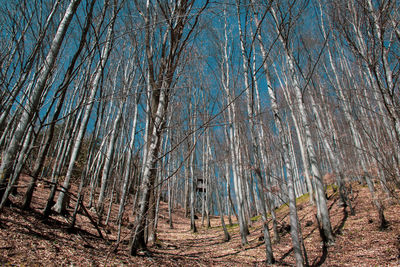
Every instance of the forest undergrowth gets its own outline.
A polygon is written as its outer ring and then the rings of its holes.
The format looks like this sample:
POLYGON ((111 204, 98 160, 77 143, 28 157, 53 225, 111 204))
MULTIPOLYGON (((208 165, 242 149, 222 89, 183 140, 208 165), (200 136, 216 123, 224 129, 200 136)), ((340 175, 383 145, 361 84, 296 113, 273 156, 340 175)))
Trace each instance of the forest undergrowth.
MULTIPOLYGON (((199 233, 191 233, 190 228, 190 219, 185 217, 182 209, 175 207, 173 215, 173 229, 169 228, 167 203, 161 202, 157 235, 158 239, 148 252, 142 253, 135 257, 130 256, 127 250, 133 217, 125 218, 120 244, 116 244, 117 226, 114 221, 109 221, 108 225, 99 225, 103 238, 101 238, 95 226, 81 210, 78 214, 76 225, 71 230, 69 218, 54 214, 47 220, 42 219, 40 207, 43 207, 49 189, 42 185, 35 192, 31 211, 21 211, 22 192, 11 198, 12 204, 0 214, 0 265, 28 265, 55 266, 65 265, 82 266, 113 266, 118 265, 141 266, 262 266, 265 259, 265 247, 262 237, 262 219, 258 216, 252 218, 248 245, 242 246, 241 243, 238 224, 234 221, 228 228, 232 238, 229 242, 224 242, 220 218, 215 216, 211 217, 211 229, 201 225, 201 216, 197 221, 199 233)), ((330 187, 327 192, 329 208, 332 224, 337 239, 333 246, 325 247, 321 241, 314 213, 306 195, 297 199, 297 206, 309 266, 399 266, 400 259, 400 204, 387 201, 383 203, 386 207, 385 214, 389 224, 387 230, 379 231, 378 217, 368 197, 368 187, 354 183, 353 188, 353 203, 356 214, 352 216, 338 204, 338 194, 330 187)), ((289 210, 287 206, 276 208, 279 221, 280 242, 272 244, 277 266, 293 266, 295 261, 292 252, 288 216, 289 210)), ((118 205, 114 205, 111 213, 118 213, 118 205)), ((73 200, 68 211, 72 215, 74 203, 73 200)), ((96 221, 96 214, 89 211, 90 216, 96 221)), ((131 206, 127 205, 127 213, 131 214, 131 206)), ((72 192, 78 189, 72 187, 72 192)))

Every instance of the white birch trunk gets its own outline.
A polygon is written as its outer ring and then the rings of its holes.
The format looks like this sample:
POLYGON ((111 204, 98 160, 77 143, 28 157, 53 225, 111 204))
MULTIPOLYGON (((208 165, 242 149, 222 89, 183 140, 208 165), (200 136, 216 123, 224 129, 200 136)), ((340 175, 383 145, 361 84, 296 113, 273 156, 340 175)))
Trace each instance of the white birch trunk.
POLYGON ((158 152, 161 140, 161 133, 167 108, 166 88, 160 88, 160 98, 156 113, 155 113, 153 129, 147 154, 147 158, 143 174, 142 189, 139 206, 139 210, 136 217, 136 226, 132 234, 132 241, 130 245, 130 251, 131 255, 136 255, 138 249, 144 249, 146 246, 144 242, 144 233, 146 214, 148 210, 150 196, 154 182, 152 179, 154 179, 158 157, 158 152))
MULTIPOLYGON (((196 211, 195 207, 196 205, 196 189, 197 185, 196 180, 197 180, 194 175, 194 169, 195 153, 195 149, 194 147, 193 151, 188 160, 189 170, 191 180, 190 185, 191 183, 190 192, 190 207, 191 229, 193 233, 197 233, 196 221, 195 223, 196 211)), ((192 114, 192 116, 190 116, 189 120, 191 127, 188 128, 192 131, 196 126, 196 119, 195 112, 192 113, 192 105, 193 105, 190 101, 189 109, 192 114)), ((193 134, 192 145, 195 146, 196 140, 196 136, 197 135, 193 134)), ((189 150, 190 148, 190 143, 189 141, 189 150)))
POLYGON ((123 173, 123 184, 121 190, 122 192, 120 200, 120 204, 118 212, 118 219, 117 219, 119 227, 118 234, 117 243, 120 238, 120 230, 125 207, 125 203, 127 196, 129 185, 130 178, 132 174, 131 167, 134 155, 134 147, 136 134, 136 130, 138 114, 138 103, 139 97, 137 94, 137 90, 136 88, 135 97, 135 101, 134 112, 130 138, 129 145, 127 153, 127 158, 125 170, 123 173))
MULTIPOLYGON (((310 127, 304 102, 302 92, 296 72, 295 67, 295 60, 292 53, 289 49, 288 45, 285 41, 277 25, 276 26, 276 31, 280 41, 285 51, 286 60, 288 65, 290 76, 290 81, 292 82, 295 95, 296 102, 304 131, 305 138, 308 157, 310 161, 311 172, 312 174, 316 189, 317 211, 319 207, 319 212, 316 213, 320 221, 324 242, 327 244, 334 244, 334 238, 330 221, 329 210, 328 210, 322 178, 319 168, 314 146, 311 135, 310 127)), ((271 8, 271 13, 277 23, 279 21, 275 13, 274 8, 271 8)))
POLYGON ((224 8, 225 21, 224 26, 224 39, 223 50, 222 79, 223 87, 225 92, 227 96, 227 102, 230 104, 227 110, 228 114, 228 120, 229 126, 228 130, 229 134, 229 148, 232 170, 233 175, 234 189, 236 198, 237 210, 237 216, 238 218, 242 245, 247 244, 247 234, 248 230, 245 221, 241 184, 240 183, 238 160, 239 152, 239 138, 237 132, 236 122, 235 115, 235 102, 233 102, 233 97, 230 91, 230 71, 229 67, 228 46, 227 23, 226 16, 227 18, 226 8, 224 8))
POLYGON ((90 82, 90 91, 89 95, 85 104, 84 112, 82 120, 80 124, 78 133, 73 145, 72 152, 68 166, 68 167, 62 190, 61 190, 56 203, 54 210, 59 213, 64 213, 66 208, 67 202, 64 198, 66 193, 70 186, 70 181, 72 177, 72 172, 76 162, 86 130, 87 126, 90 116, 93 105, 95 101, 95 97, 99 83, 111 51, 114 39, 114 27, 118 10, 118 7, 114 3, 113 14, 110 23, 108 27, 107 35, 104 47, 101 54, 99 63, 97 65, 94 73, 90 82))
MULTIPOLYGON (((255 111, 259 112, 259 106, 255 107, 255 102, 254 91, 252 87, 250 87, 248 76, 249 72, 248 59, 246 55, 246 52, 241 22, 239 2, 237 2, 237 12, 239 31, 241 52, 242 60, 242 64, 244 80, 244 84, 246 89, 247 103, 247 112, 249 117, 250 137, 254 155, 253 155, 255 167, 255 171, 257 178, 258 184, 260 185, 259 190, 260 193, 259 196, 261 200, 261 213, 263 221, 264 229, 264 240, 266 247, 266 260, 267 264, 272 264, 275 260, 273 254, 272 248, 272 244, 268 227, 268 224, 266 202, 270 200, 265 198, 263 187, 263 178, 261 172, 262 170, 260 157, 263 153, 264 147, 262 146, 263 140, 259 138, 260 133, 256 133, 261 129, 256 128, 255 117, 256 116, 255 111)), ((257 84, 257 82, 254 73, 252 73, 252 80, 253 84, 257 84)), ((257 85, 256 86, 256 90, 258 91, 257 85)), ((248 195, 248 201, 250 200, 248 195)), ((255 65, 255 58, 254 63, 255 65)))
POLYGON ((107 188, 108 181, 110 173, 110 168, 113 161, 114 151, 116 141, 118 136, 120 120, 121 120, 123 111, 123 104, 121 103, 119 108, 118 109, 117 114, 112 127, 111 132, 110 140, 108 145, 104 163, 103 170, 101 178, 101 186, 97 204, 97 211, 100 216, 102 215, 106 188, 107 188))
MULTIPOLYGON (((47 81, 55 64, 62 43, 70 23, 81 1, 82 0, 71 0, 57 29, 57 31, 54 37, 49 51, 43 64, 36 83, 32 91, 29 101, 24 110, 20 119, 16 130, 8 146, 3 155, 2 162, 0 166, 0 187, 4 188, 7 186, 10 176, 13 162, 16 158, 16 154, 19 148, 20 143, 33 116, 37 110, 42 94, 45 89, 47 81)), ((2 198, 5 189, 0 189, 0 198, 2 198)))

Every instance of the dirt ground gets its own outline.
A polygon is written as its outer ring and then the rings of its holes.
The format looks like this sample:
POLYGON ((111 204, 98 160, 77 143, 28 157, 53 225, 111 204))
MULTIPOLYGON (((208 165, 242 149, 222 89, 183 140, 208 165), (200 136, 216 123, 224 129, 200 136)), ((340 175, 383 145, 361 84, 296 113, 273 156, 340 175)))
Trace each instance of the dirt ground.
MULTIPOLYGON (((149 252, 137 257, 129 256, 128 245, 130 231, 126 222, 122 232, 122 242, 116 247, 117 226, 111 220, 108 226, 101 226, 102 239, 89 219, 81 213, 78 214, 76 226, 71 232, 68 218, 53 214, 48 220, 44 221, 40 213, 50 189, 42 186, 35 192, 31 211, 23 211, 19 208, 25 188, 21 186, 18 196, 12 198, 12 205, 0 212, 0 265, 32 265, 55 266, 63 265, 84 266, 118 266, 122 265, 137 266, 264 266, 265 256, 265 244, 260 240, 262 225, 261 219, 256 217, 250 228, 249 243, 244 246, 240 244, 239 227, 235 222, 229 229, 232 239, 224 243, 220 217, 211 217, 211 228, 207 229, 201 225, 201 216, 197 221, 198 233, 190 232, 190 220, 184 217, 181 209, 175 208, 173 215, 173 229, 169 229, 167 205, 161 201, 158 231, 158 240, 154 246, 150 247, 149 252)), ((309 205, 306 198, 299 198, 298 209, 309 265, 314 266, 400 266, 400 205, 384 200, 386 217, 390 226, 382 232, 378 228, 378 216, 371 203, 368 188, 354 184, 354 197, 353 204, 357 215, 353 216, 337 204, 338 198, 332 191, 328 191, 330 214, 333 228, 336 235, 336 243, 329 247, 324 247, 319 236, 315 215, 315 207, 309 205)), ((294 264, 290 235, 287 231, 282 231, 280 242, 272 245, 276 262, 275 266, 290 266, 294 264)), ((288 207, 282 207, 277 210, 280 225, 288 222, 288 207)), ((111 209, 115 219, 118 210, 118 205, 114 204, 111 209)), ((96 214, 90 211, 90 215, 96 220, 96 214)), ((74 201, 72 201, 70 210, 72 214, 74 201)), ((126 209, 129 214, 132 207, 126 209)), ((128 221, 134 220, 131 215, 128 221)))

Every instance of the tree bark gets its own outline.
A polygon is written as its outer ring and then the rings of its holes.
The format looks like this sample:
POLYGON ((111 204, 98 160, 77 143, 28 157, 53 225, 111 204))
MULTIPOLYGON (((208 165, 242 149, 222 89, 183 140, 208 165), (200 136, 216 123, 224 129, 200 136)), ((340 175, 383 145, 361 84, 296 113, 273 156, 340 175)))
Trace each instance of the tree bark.
POLYGON ((47 81, 50 76, 54 66, 67 30, 74 15, 81 1, 82 0, 71 0, 58 27, 57 31, 54 37, 49 51, 43 64, 36 83, 29 99, 29 104, 27 104, 18 123, 17 128, 4 154, 0 168, 0 198, 2 198, 12 172, 12 165, 16 158, 16 154, 20 146, 20 143, 25 133, 30 122, 38 108, 42 94, 45 89, 47 81))
MULTIPOLYGON (((85 106, 82 120, 79 126, 79 130, 76 138, 73 144, 72 152, 68 166, 66 176, 63 185, 63 187, 59 194, 54 210, 58 213, 64 213, 66 210, 67 201, 64 199, 67 192, 70 186, 70 181, 72 177, 72 172, 74 168, 83 140, 89 120, 94 101, 98 86, 112 48, 114 40, 114 27, 116 19, 119 9, 117 5, 118 0, 114 0, 113 9, 113 14, 108 27, 107 35, 104 47, 94 73, 90 81, 90 92, 85 106)), ((108 0, 103 11, 104 13, 108 6, 108 0)))

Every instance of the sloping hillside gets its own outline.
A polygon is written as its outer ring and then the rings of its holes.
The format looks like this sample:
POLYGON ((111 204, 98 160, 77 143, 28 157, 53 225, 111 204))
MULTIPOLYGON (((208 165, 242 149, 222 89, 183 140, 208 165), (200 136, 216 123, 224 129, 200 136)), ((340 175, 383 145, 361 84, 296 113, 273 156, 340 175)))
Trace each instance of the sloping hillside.
MULTIPOLYGON (((87 217, 79 213, 75 230, 68 229, 69 222, 68 218, 53 215, 49 220, 43 221, 39 210, 47 196, 47 188, 41 187, 34 195, 34 210, 28 212, 19 210, 21 195, 12 198, 13 204, 2 211, 0 217, 0 264, 38 264, 47 266, 52 265, 102 265, 163 266, 247 266, 262 265, 265 257, 265 247, 261 238, 261 220, 257 217, 253 218, 254 222, 250 229, 249 244, 241 247, 237 224, 228 227, 233 239, 228 242, 223 242, 223 234, 219 218, 214 216, 211 220, 212 228, 208 229, 201 226, 201 217, 197 222, 200 231, 195 234, 191 233, 189 219, 184 217, 182 210, 176 209, 173 215, 173 229, 169 228, 166 203, 161 203, 158 236, 159 240, 149 253, 136 257, 129 256, 127 245, 129 237, 129 223, 125 224, 122 235, 123 241, 116 247, 115 243, 117 228, 112 221, 108 226, 100 226, 104 239, 100 238, 96 229, 87 217)), ((330 212, 333 227, 336 234, 336 245, 327 248, 322 246, 314 216, 314 209, 307 202, 305 197, 298 198, 298 207, 309 264, 315 266, 396 266, 400 264, 400 205, 386 202, 386 217, 391 225, 386 231, 379 231, 377 215, 368 199, 368 188, 354 184, 354 206, 357 214, 353 217, 337 205, 337 197, 331 190, 328 192, 330 212)), ((274 255, 277 261, 276 266, 291 266, 295 262, 292 255, 290 235, 286 226, 281 228, 281 242, 273 245, 274 255)), ((280 207, 277 212, 281 226, 288 224, 288 207, 280 207)), ((113 205, 113 212, 117 212, 117 205, 113 205)), ((96 214, 90 212, 94 219, 96 214)))

